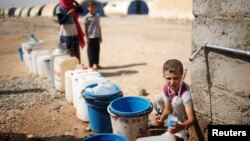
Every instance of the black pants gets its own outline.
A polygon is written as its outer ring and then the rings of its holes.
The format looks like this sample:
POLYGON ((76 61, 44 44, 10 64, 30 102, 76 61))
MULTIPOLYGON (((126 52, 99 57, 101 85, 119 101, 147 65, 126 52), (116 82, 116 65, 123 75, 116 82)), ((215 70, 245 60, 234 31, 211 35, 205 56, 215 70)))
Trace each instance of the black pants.
POLYGON ((94 39, 90 39, 87 50, 89 63, 89 67, 93 67, 94 64, 99 65, 99 61, 100 47, 100 39, 98 38, 92 38, 94 39))
POLYGON ((68 52, 70 56, 75 57, 78 59, 80 64, 81 64, 80 54, 80 50, 79 45, 78 38, 75 34, 75 36, 60 36, 60 43, 65 43, 67 47, 67 50, 70 52, 68 52))

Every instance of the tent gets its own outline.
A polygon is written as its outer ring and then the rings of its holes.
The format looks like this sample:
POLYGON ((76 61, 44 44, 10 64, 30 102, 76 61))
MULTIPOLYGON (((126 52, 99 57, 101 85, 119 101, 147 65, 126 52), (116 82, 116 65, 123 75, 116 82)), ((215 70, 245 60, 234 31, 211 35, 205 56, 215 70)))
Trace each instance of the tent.
POLYGON ((106 15, 120 15, 137 14, 148 14, 149 10, 148 5, 146 0, 112 0, 107 3, 108 4, 104 7, 104 11, 106 15))
POLYGON ((21 13, 21 17, 28 17, 29 15, 30 9, 31 11, 32 7, 27 7, 23 9, 21 13))
POLYGON ((42 11, 41 16, 50 17, 52 17, 56 15, 56 9, 59 4, 60 3, 52 3, 45 5, 42 9, 42 11))
POLYGON ((149 16, 155 18, 159 18, 176 19, 193 19, 192 10, 192 0, 154 0, 150 9, 149 16))
POLYGON ((31 17, 37 16, 41 16, 42 9, 43 9, 45 5, 40 5, 33 7, 30 12, 29 15, 31 17))
POLYGON ((14 16, 16 17, 20 17, 21 15, 22 9, 24 8, 20 7, 22 8, 17 8, 15 11, 14 16))

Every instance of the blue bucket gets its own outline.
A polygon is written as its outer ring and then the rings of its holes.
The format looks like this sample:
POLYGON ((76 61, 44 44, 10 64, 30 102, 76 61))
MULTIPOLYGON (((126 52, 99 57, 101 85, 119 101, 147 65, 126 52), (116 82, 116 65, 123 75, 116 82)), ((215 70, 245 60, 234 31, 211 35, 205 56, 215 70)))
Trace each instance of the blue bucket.
POLYGON ((21 47, 19 48, 18 49, 19 57, 22 62, 23 60, 23 52, 21 47))
POLYGON ((102 133, 104 134, 99 134, 84 138, 82 141, 129 141, 128 139, 122 136, 117 134, 107 133, 102 133))
POLYGON ((115 84, 112 84, 113 86, 116 90, 116 92, 107 94, 100 94, 93 92, 93 89, 99 84, 93 84, 87 87, 86 88, 82 93, 82 95, 87 103, 90 105, 92 105, 97 106, 95 105, 107 107, 110 103, 110 102, 119 97, 122 97, 123 95, 119 86, 115 84))
POLYGON ((120 88, 118 85, 111 83, 101 83, 103 84, 102 86, 100 82, 99 84, 89 85, 91 86, 86 87, 82 93, 82 95, 85 100, 88 107, 89 121, 90 127, 93 132, 100 133, 112 133, 112 128, 110 116, 107 110, 108 105, 115 99, 123 96, 120 88), (94 91, 97 87, 101 87, 105 85, 106 84, 112 85, 115 91, 116 92, 101 93, 97 93, 94 91))
POLYGON ((130 117, 134 117, 146 115, 150 113, 153 109, 152 103, 147 99, 142 97, 130 96, 126 96, 128 97, 123 97, 115 99, 115 100, 110 103, 109 108, 110 112, 117 116, 130 117))

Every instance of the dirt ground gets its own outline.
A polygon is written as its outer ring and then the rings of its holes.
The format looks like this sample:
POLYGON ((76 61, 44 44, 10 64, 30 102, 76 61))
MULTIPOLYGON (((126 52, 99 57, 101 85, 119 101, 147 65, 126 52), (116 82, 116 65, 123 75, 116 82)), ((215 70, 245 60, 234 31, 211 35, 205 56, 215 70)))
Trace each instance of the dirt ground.
MULTIPOLYGON (((105 17, 101 18, 101 24, 103 36, 103 42, 101 46, 100 63, 103 69, 99 70, 109 81, 118 84, 121 88, 125 96, 132 95, 138 95, 138 89, 145 88, 149 98, 160 92, 164 83, 162 76, 162 65, 167 59, 174 58, 181 60, 186 67, 191 51, 191 21, 170 21, 159 19, 150 19, 146 16, 116 16, 114 17, 105 17)), ((88 124, 83 122, 76 117, 74 107, 67 102, 64 97, 64 93, 62 93, 62 97, 58 99, 54 99, 43 104, 39 104, 21 110, 17 109, 12 109, 0 114, 10 115, 14 113, 19 115, 22 120, 22 123, 13 121, 13 126, 9 127, 2 127, 1 136, 7 135, 12 137, 12 140, 24 140, 28 138, 37 137, 46 140, 67 140, 79 139, 92 133, 85 130, 88 124), (52 106, 59 103, 63 105, 57 110, 51 110, 52 106)), ((29 35, 33 32, 36 37, 44 42, 43 48, 50 50, 54 47, 59 40, 59 25, 54 18, 34 17, 36 18, 20 18, 0 19, 0 77, 2 82, 6 78, 16 76, 23 76, 30 75, 27 67, 20 60, 18 54, 18 49, 22 43, 27 41, 29 35)), ((83 65, 88 66, 88 62, 85 48, 81 52, 83 65)), ((185 81, 190 84, 190 77, 188 72, 185 81)))

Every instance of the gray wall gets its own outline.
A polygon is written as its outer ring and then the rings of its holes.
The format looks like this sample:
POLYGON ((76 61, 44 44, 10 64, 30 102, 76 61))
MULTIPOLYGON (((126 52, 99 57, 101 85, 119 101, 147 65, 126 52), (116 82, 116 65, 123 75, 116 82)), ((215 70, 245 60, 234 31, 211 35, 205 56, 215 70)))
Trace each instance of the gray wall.
MULTIPOLYGON (((239 56, 232 54, 210 50, 203 50, 191 64, 191 82, 192 96, 199 126, 195 126, 195 129, 199 128, 202 134, 206 136, 207 130, 206 131, 207 125, 211 122, 214 124, 250 124, 250 57, 239 56)), ((192 39, 193 49, 205 44, 205 43, 231 48, 250 51, 250 0, 193 0, 193 13, 195 17, 193 24, 192 39)))

